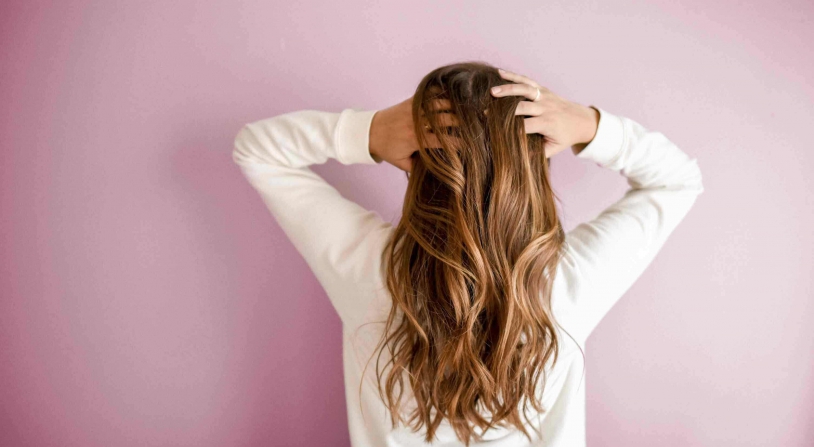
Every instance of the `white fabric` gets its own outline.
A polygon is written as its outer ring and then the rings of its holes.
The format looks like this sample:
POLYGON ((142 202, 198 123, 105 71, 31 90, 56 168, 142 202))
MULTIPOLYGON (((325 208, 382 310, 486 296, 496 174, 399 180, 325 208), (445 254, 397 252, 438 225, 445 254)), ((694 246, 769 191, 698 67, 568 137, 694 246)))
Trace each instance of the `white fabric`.
MULTIPOLYGON (((305 109, 246 124, 236 136, 232 157, 319 280, 343 322, 343 355, 348 418, 351 443, 354 447, 411 446, 425 445, 421 433, 413 433, 407 428, 391 429, 389 415, 378 394, 375 379, 375 357, 367 367, 362 385, 363 370, 380 336, 391 301, 384 285, 380 255, 393 226, 375 213, 347 199, 308 167, 333 158, 346 165, 355 163, 376 164, 368 150, 370 125, 376 110, 346 109, 338 113, 305 109)), ((560 324, 560 360, 548 370, 543 403, 547 410, 533 419, 543 435, 531 442, 520 433, 509 429, 489 430, 484 443, 470 445, 507 446, 561 446, 576 447, 585 445, 585 390, 583 352, 586 339, 599 322, 649 265, 670 234, 688 212, 703 189, 699 164, 660 133, 649 131, 636 122, 596 107, 601 114, 596 136, 577 156, 623 175, 630 186, 623 196, 588 222, 581 223, 567 234, 565 253, 554 281, 552 301, 556 318, 560 324)), ((462 446, 446 422, 440 428, 434 446, 462 446)))

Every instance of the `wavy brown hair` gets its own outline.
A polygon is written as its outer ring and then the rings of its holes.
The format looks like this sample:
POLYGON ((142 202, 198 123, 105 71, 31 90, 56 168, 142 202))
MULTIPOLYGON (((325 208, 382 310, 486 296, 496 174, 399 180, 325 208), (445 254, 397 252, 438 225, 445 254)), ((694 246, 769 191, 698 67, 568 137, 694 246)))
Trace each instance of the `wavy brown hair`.
POLYGON ((545 412, 538 394, 545 387, 546 361, 557 361, 558 339, 551 307, 551 287, 565 239, 549 178, 549 160, 545 157, 543 135, 525 133, 524 118, 513 113, 523 96, 492 97, 489 88, 506 83, 495 67, 481 62, 461 62, 437 68, 422 78, 413 98, 413 117, 420 145, 409 178, 401 217, 382 254, 392 305, 379 346, 376 367, 379 394, 389 409, 394 428, 403 421, 415 431, 425 427, 427 443, 432 441, 442 420, 446 419, 464 443, 482 439, 474 429, 514 426, 531 439, 524 420, 530 423, 528 408, 545 412), (405 416, 401 411, 402 399, 407 393, 411 389, 416 408, 405 416), (425 124, 438 139, 441 147, 430 147, 423 131, 425 124), (443 113, 453 113, 460 125, 444 126, 443 113), (385 349, 390 353, 386 362, 380 362, 385 349))

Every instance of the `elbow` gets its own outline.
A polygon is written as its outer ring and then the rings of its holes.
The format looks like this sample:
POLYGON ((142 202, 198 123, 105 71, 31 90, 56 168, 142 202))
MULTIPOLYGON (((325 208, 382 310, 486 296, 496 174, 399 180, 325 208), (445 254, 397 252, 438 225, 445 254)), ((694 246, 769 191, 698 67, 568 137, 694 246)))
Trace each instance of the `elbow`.
POLYGON ((232 157, 233 162, 239 165, 245 164, 252 161, 256 158, 256 154, 253 148, 256 142, 256 137, 247 123, 239 130, 234 138, 233 144, 232 157))
POLYGON ((696 194, 701 194, 704 190, 702 174, 698 162, 698 158, 686 158, 684 162, 675 170, 671 181, 666 182, 669 186, 663 186, 669 189, 678 190, 686 192, 690 192, 696 194))
POLYGON ((271 128, 272 123, 265 121, 246 124, 237 132, 234 138, 232 156, 233 161, 237 164, 243 166, 256 165, 273 166, 290 166, 290 162, 286 159, 287 155, 285 151, 280 148, 280 142, 275 139, 275 130, 271 128))
POLYGON ((696 158, 692 160, 693 169, 692 174, 690 184, 693 189, 698 193, 696 194, 701 194, 704 190, 703 181, 703 177, 700 168, 698 164, 698 159, 696 158))

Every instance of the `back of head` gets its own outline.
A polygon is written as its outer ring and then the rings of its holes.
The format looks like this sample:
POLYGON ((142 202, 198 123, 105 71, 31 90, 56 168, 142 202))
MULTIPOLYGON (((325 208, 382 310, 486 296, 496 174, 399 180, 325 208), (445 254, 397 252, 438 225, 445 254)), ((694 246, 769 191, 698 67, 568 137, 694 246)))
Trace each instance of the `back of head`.
POLYGON ((523 424, 528 407, 543 413, 537 394, 544 385, 544 366, 551 356, 556 362, 557 338, 550 304, 551 284, 566 238, 556 210, 542 134, 525 134, 524 117, 514 115, 521 96, 492 97, 489 88, 507 83, 493 66, 478 62, 465 62, 439 67, 422 78, 413 99, 413 116, 420 145, 409 179, 401 218, 383 254, 387 287, 394 301, 379 348, 379 356, 386 349, 390 354, 382 369, 377 361, 380 392, 391 413, 393 425, 404 421, 416 431, 424 427, 429 442, 445 418, 464 442, 479 438, 473 429, 512 425, 529 435, 523 424), (402 414, 399 407, 408 386, 417 404, 411 414, 402 414), (430 147, 422 131, 427 124, 440 142, 440 147, 430 147), (458 126, 445 128, 442 118, 446 112, 455 115, 458 126))

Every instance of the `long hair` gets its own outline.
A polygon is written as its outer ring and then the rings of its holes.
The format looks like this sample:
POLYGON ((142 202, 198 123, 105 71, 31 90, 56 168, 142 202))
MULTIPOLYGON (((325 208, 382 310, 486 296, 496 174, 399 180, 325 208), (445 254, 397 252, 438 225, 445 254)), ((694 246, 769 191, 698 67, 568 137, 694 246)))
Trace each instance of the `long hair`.
POLYGON ((529 422, 528 407, 544 413, 538 386, 544 389, 546 361, 557 358, 558 339, 551 307, 551 287, 566 237, 555 206, 556 197, 549 182, 549 161, 544 154, 544 136, 525 132, 523 117, 514 113, 523 96, 492 97, 489 88, 507 83, 493 66, 476 61, 451 64, 433 70, 422 79, 414 95, 412 112, 420 147, 410 173, 401 218, 382 253, 387 285, 393 304, 386 322, 383 336, 377 347, 376 373, 379 394, 390 411, 393 427, 404 421, 415 431, 425 427, 427 442, 431 442, 444 418, 450 423, 459 439, 467 444, 482 437, 473 429, 514 426, 531 439, 523 421, 529 422), (412 391, 415 407, 408 415, 401 414, 401 402, 408 389, 412 391), (442 113, 453 113, 461 125, 446 128, 441 121, 442 113), (431 147, 423 133, 425 124, 440 142, 440 147, 431 147), (438 109, 438 100, 446 100, 450 107, 438 109), (380 362, 385 349, 389 354, 387 362, 380 362))

